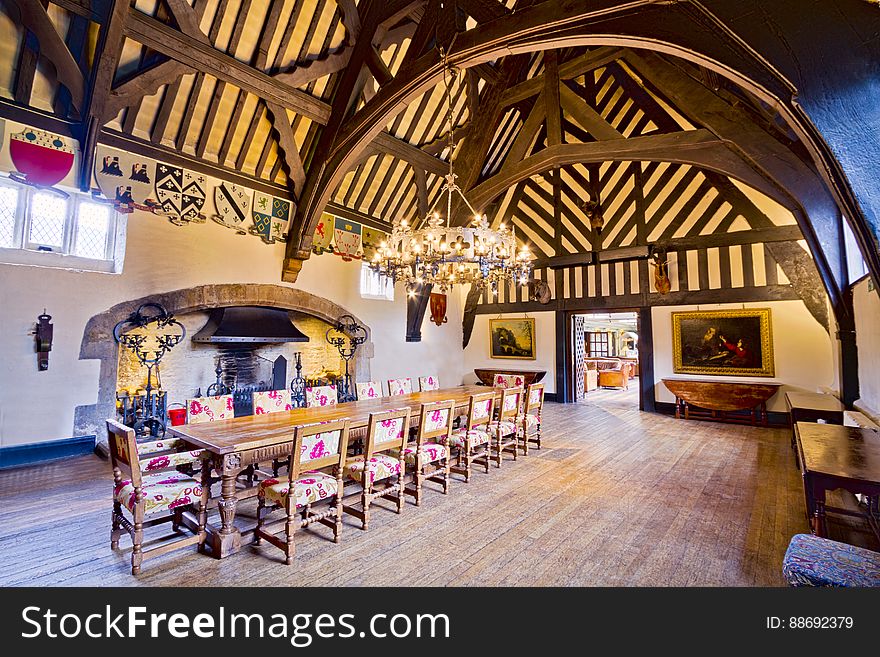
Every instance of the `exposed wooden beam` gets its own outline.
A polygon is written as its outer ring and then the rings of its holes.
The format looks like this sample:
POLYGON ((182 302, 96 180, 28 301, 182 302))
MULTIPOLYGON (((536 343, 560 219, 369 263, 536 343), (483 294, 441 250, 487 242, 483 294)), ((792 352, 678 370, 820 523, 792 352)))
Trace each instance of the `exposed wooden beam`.
POLYGON ((612 126, 592 107, 582 98, 569 88, 565 83, 558 87, 562 106, 582 128, 588 132, 597 140, 607 140, 622 139, 623 135, 612 126))
POLYGON ((37 0, 7 0, 18 9, 19 19, 22 25, 35 36, 39 43, 39 51, 55 68, 60 82, 69 90, 73 102, 78 112, 82 115, 86 92, 85 80, 81 70, 64 41, 56 29, 44 6, 37 0))
POLYGON ((458 3, 465 12, 476 20, 478 24, 486 23, 509 14, 508 10, 504 4, 495 0, 458 0, 458 3))
POLYGON ((285 171, 288 177, 291 196, 294 200, 301 194, 305 180, 305 173, 298 147, 295 141, 291 123, 285 108, 273 102, 267 102, 267 107, 272 125, 276 134, 278 145, 280 150, 279 157, 283 160, 285 171))
POLYGON ((558 71, 558 54, 556 50, 546 50, 544 54, 544 96, 547 131, 547 144, 553 146, 562 143, 562 130, 561 126, 562 112, 560 101, 560 81, 558 71))
POLYGON ((395 137, 387 132, 380 132, 373 141, 373 146, 380 151, 392 155, 410 163, 419 166, 429 172, 442 175, 448 171, 448 164, 443 161, 408 143, 395 137))
POLYGON ((161 62, 154 66, 137 74, 113 88, 106 102, 106 117, 111 118, 116 116, 121 109, 128 107, 148 96, 154 94, 164 85, 177 80, 185 74, 193 72, 195 69, 174 59, 161 62))
POLYGON ((125 32, 132 38, 145 45, 174 59, 240 88, 259 97, 278 104, 321 124, 326 124, 330 115, 330 106, 304 92, 267 75, 213 47, 208 43, 191 37, 142 13, 134 8, 130 8, 125 32))

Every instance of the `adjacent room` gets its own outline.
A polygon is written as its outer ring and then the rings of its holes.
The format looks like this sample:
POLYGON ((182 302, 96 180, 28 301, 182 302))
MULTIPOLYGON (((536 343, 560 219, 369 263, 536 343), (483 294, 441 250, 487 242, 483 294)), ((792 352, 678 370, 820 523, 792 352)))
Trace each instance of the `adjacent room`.
POLYGON ((0 5, 0 524, 0 586, 880 586, 880 204, 875 167, 880 158, 880 7, 864 0, 811 3, 807 13, 795 2, 556 2, 552 0, 4 0, 0 5))

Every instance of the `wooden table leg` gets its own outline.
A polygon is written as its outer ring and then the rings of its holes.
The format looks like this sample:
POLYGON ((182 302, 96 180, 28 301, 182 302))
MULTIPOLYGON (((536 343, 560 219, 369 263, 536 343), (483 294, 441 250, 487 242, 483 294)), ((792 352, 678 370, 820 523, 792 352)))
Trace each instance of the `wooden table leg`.
POLYGON ((814 484, 812 497, 813 497, 814 514, 813 523, 813 534, 820 537, 827 537, 827 530, 825 506, 825 491, 824 487, 814 484))
POLYGON ((221 498, 218 503, 218 507, 221 521, 221 529, 213 535, 212 551, 216 558, 223 558, 237 552, 241 546, 241 536, 239 530, 233 523, 237 504, 236 487, 236 480, 242 469, 240 459, 235 453, 224 457, 221 473, 221 498))

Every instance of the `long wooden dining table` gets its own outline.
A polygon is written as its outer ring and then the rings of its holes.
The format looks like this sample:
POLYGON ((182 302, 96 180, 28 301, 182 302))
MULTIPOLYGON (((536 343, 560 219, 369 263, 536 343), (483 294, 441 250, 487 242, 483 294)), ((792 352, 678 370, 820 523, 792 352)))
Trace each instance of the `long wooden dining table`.
MULTIPOLYGON (((221 526, 218 531, 209 531, 213 555, 221 559, 234 553, 241 548, 241 531, 234 525, 237 504, 242 494, 237 485, 238 476, 249 466, 289 457, 295 426, 318 422, 348 418, 352 429, 366 429, 371 413, 409 407, 412 411, 412 425, 418 425, 420 404, 446 400, 455 400, 457 409, 466 412, 470 395, 488 392, 491 388, 479 385, 464 385, 458 387, 343 403, 331 406, 294 409, 290 411, 240 417, 226 420, 168 427, 169 433, 192 446, 206 451, 209 464, 220 474, 221 494, 218 504, 221 526)), ((252 487, 244 492, 244 496, 252 496, 255 491, 252 487)))

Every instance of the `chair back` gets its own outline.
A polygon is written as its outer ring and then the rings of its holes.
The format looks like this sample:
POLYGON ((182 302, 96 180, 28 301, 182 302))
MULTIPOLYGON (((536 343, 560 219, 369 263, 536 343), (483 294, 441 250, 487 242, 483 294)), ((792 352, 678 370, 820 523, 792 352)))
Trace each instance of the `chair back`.
POLYGON ((529 386, 526 400, 525 411, 526 415, 532 413, 540 418, 544 401, 544 384, 536 383, 529 386))
POLYGON ((365 457, 367 461, 376 453, 388 451, 394 449, 403 450, 406 445, 409 436, 410 418, 410 410, 408 407, 376 413, 370 413, 365 450, 365 457))
POLYGON ((106 424, 111 463, 114 471, 114 477, 117 482, 125 478, 130 478, 134 487, 139 488, 142 484, 142 478, 138 456, 136 439, 134 430, 113 419, 107 419, 106 424))
POLYGON ((524 386, 525 382, 524 376, 517 374, 496 374, 494 378, 493 388, 503 388, 520 387, 524 386))
POLYGON ((382 391, 381 382, 371 381, 366 382, 360 382, 356 383, 356 388, 358 400, 381 398, 383 396, 382 391))
POLYGON ((512 418, 516 419, 520 411, 524 394, 524 390, 520 387, 514 388, 506 388, 502 390, 501 401, 499 408, 499 420, 503 420, 506 418, 512 418))
POLYGON ((277 412, 288 411, 293 410, 293 406, 290 389, 280 389, 282 390, 259 391, 253 393, 253 415, 269 414, 277 412))
POLYGON ((306 406, 310 408, 314 407, 333 406, 338 403, 338 398, 335 384, 325 386, 305 387, 305 394, 306 406))
POLYGON ((439 379, 435 376, 430 375, 425 377, 419 377, 419 388, 421 392, 439 390, 439 379))
POLYGON ((309 424, 296 427, 288 471, 290 481, 295 481, 302 471, 319 469, 331 466, 342 469, 347 453, 349 438, 349 417, 337 420, 309 424))
POLYGON ((471 430, 478 426, 487 424, 492 420, 496 394, 493 390, 492 392, 470 395, 467 419, 467 429, 471 430))
POLYGON ((419 428, 417 438, 417 446, 421 446, 427 442, 437 442, 436 438, 445 437, 447 445, 452 429, 456 405, 454 400, 446 400, 437 402, 421 404, 419 428))
POLYGON ((187 400, 187 409, 188 423, 192 424, 199 423, 230 419, 234 417, 234 411, 233 394, 204 397, 199 397, 187 400))
POLYGON ((389 393, 390 396, 395 396, 408 394, 412 394, 412 382, 410 378, 404 378, 400 379, 391 379, 387 381, 389 393))

